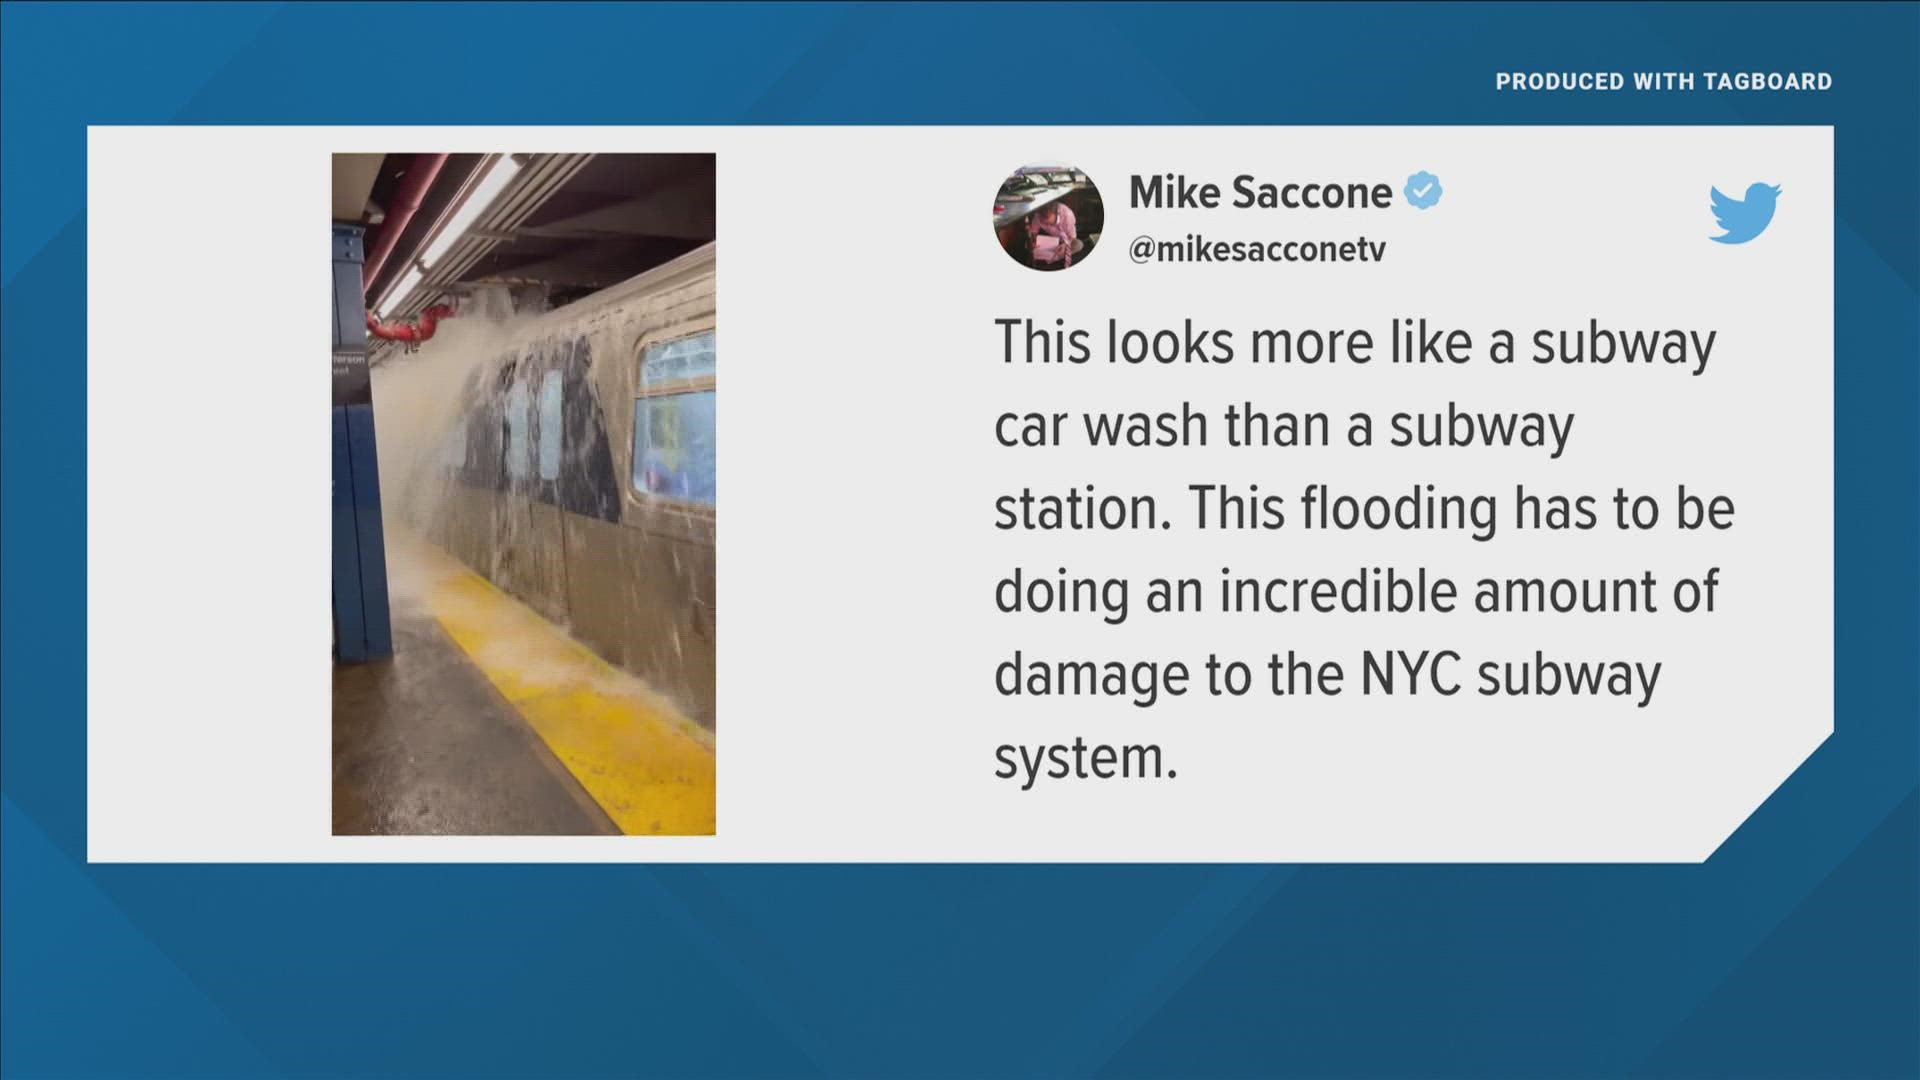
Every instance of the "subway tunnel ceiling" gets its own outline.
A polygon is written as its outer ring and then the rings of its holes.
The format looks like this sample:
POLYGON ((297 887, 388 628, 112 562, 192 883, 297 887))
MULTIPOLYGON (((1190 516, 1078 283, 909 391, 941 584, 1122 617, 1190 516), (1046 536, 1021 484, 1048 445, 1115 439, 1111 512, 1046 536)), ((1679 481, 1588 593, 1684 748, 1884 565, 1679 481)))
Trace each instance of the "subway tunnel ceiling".
MULTIPOLYGON (((477 230, 473 233, 493 242, 489 250, 443 287, 456 294, 484 285, 545 286, 551 306, 563 305, 625 280, 714 239, 714 156, 709 154, 594 154, 558 187, 544 195, 524 221, 505 233, 477 230)), ((451 209, 463 186, 487 158, 480 154, 450 154, 367 294, 371 298, 382 296, 421 252, 436 223, 451 209)), ((409 171, 421 167, 421 154, 388 154, 382 162, 360 213, 370 251, 386 224, 384 214, 409 171)), ((515 155, 524 162, 540 155, 515 155)))

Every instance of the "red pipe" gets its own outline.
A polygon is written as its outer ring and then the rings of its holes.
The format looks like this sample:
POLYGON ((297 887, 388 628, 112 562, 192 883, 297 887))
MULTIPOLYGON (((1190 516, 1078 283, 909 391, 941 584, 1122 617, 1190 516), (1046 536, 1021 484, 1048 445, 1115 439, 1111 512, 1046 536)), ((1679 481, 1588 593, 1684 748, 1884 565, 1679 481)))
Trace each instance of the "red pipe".
POLYGON ((415 322, 383 323, 371 310, 367 314, 367 326, 370 333, 382 339, 412 343, 425 342, 433 337, 440 319, 451 317, 455 314, 455 308, 442 304, 431 306, 422 311, 415 322))
POLYGON ((366 258, 363 270, 363 288, 371 286, 414 216, 447 160, 448 154, 416 154, 391 199, 380 232, 366 258))

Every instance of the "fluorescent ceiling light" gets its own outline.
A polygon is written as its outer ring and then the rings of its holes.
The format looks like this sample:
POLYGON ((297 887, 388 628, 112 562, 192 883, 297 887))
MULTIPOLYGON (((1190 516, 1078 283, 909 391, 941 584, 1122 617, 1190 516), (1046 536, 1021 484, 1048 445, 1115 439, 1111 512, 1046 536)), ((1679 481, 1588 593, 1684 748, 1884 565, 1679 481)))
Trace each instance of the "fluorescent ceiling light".
POLYGON ((393 310, 401 305, 423 278, 423 272, 416 267, 409 267, 396 284, 386 295, 378 308, 378 317, 384 321, 393 310))
POLYGON ((478 217, 488 209, 522 167, 510 155, 500 155, 468 196, 439 230, 420 258, 421 265, 430 268, 464 235, 478 217))

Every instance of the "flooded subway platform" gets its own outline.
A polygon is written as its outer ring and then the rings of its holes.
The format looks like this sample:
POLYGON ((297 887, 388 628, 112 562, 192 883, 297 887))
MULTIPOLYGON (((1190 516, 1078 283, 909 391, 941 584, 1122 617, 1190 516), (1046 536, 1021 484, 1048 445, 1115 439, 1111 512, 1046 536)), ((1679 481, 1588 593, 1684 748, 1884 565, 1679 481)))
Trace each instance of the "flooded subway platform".
MULTIPOLYGON (((391 579, 392 658, 342 651, 337 620, 333 712, 334 831, 342 833, 711 835, 715 829, 715 405, 717 394, 713 155, 709 154, 512 154, 380 155, 363 172, 380 178, 343 199, 341 156, 335 156, 335 230, 365 230, 367 259, 361 283, 335 273, 336 349, 363 318, 367 333, 359 408, 370 400, 378 462, 378 501, 353 495, 353 512, 380 511, 370 529, 335 531, 336 584, 344 551, 391 579), (618 193, 585 231, 568 224, 583 203, 618 193)), ((373 455, 362 443, 352 461, 364 465, 373 455)))
POLYGON ((432 617, 413 578, 419 566, 394 558, 396 588, 393 599, 394 657, 383 663, 336 666, 333 681, 333 832, 337 835, 392 834, 487 835, 614 834, 620 830, 432 617))

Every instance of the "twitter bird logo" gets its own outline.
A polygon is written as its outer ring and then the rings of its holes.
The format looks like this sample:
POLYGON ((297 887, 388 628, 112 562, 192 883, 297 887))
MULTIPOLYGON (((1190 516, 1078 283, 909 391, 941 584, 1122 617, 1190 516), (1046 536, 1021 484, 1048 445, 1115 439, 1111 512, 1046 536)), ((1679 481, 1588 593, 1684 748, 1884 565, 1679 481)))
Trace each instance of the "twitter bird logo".
POLYGON ((1742 244, 1754 239, 1766 230, 1774 215, 1780 187, 1763 183, 1754 183, 1747 189, 1745 200, 1736 200, 1722 193, 1716 188, 1711 189, 1711 203, 1714 217, 1725 234, 1709 238, 1724 244, 1742 244))

